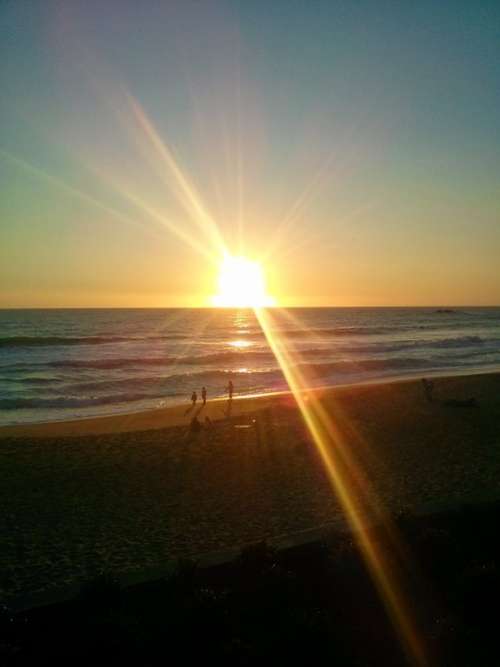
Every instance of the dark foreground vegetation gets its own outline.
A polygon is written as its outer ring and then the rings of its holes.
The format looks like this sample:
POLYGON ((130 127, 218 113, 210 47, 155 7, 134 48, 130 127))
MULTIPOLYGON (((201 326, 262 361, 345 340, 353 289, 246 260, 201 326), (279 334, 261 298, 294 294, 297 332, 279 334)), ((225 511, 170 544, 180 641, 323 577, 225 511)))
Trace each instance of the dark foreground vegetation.
MULTIPOLYGON (((105 574, 84 586, 76 600, 16 614, 3 607, 0 622, 0 665, 112 664, 159 665, 186 663, 248 665, 260 664, 399 665, 408 664, 351 538, 337 534, 320 541, 277 552, 264 543, 245 549, 233 562, 201 570, 193 561, 181 561, 170 578, 126 589, 105 574)), ((432 665, 500 665, 499 622, 500 582, 500 504, 489 505, 417 518, 400 518, 397 525, 412 557, 408 566, 410 582, 408 592, 432 665)))

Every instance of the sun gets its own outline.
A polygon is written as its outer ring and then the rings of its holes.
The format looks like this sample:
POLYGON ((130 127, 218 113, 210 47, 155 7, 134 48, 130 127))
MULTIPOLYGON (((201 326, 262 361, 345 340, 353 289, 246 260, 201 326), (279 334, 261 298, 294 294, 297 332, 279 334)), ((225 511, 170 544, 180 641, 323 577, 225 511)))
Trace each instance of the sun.
POLYGON ((240 256, 234 256, 226 255, 220 264, 218 284, 219 293, 212 298, 213 305, 218 307, 251 308, 267 307, 276 305, 275 299, 268 294, 266 290, 264 275, 262 268, 259 263, 240 256))

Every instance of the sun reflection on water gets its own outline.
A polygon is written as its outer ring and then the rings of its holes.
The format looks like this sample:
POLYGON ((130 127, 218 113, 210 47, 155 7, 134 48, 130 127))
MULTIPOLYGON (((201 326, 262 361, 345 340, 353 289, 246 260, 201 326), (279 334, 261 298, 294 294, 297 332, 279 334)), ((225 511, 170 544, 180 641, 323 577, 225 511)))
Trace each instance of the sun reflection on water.
POLYGON ((229 342, 228 345, 233 348, 240 349, 247 348, 253 345, 250 341, 243 340, 237 339, 239 340, 234 340, 229 342))

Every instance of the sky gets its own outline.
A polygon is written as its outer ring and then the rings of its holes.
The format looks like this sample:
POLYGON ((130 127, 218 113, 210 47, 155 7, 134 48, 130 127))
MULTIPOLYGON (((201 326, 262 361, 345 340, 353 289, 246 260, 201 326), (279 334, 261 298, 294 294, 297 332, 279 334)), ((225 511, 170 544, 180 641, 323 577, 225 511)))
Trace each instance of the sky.
POLYGON ((285 306, 500 305, 500 5, 497 1, 375 2, 297 1, 205 2, 113 1, 34 2, 9 0, 0 3, 0 307, 138 307, 205 306, 217 289, 217 273, 225 251, 261 261, 270 293, 285 306))

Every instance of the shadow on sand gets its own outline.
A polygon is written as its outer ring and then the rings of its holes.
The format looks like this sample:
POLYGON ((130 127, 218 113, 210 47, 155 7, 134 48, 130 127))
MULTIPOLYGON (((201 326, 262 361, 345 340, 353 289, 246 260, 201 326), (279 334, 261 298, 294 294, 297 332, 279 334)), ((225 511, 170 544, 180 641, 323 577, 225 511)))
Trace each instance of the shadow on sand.
POLYGON ((230 398, 227 400, 226 407, 223 411, 223 412, 227 419, 231 418, 232 414, 232 408, 233 400, 234 399, 230 398))

